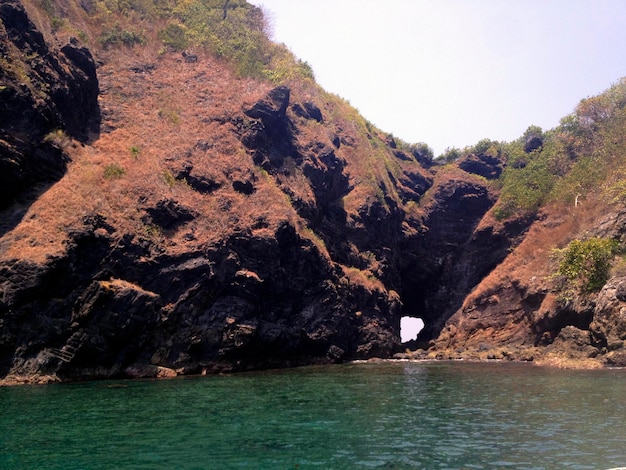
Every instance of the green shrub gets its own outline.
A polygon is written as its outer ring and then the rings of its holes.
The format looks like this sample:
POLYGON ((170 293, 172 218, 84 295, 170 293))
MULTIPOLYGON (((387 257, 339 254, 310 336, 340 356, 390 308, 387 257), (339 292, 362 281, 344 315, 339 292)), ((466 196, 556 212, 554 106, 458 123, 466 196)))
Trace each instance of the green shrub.
POLYGON ((187 37, 186 28, 185 26, 177 22, 171 22, 164 29, 159 32, 159 37, 164 45, 175 51, 183 51, 188 47, 189 41, 187 37))
POLYGON ((152 239, 159 238, 162 234, 162 228, 154 224, 145 224, 143 228, 146 236, 147 236, 152 239))
POLYGON ((180 124, 180 110, 168 103, 164 103, 162 107, 159 109, 158 114, 160 118, 173 124, 180 124))
POLYGON ((431 147, 425 143, 421 142, 414 144, 410 145, 409 149, 412 154, 418 158, 432 162, 434 158, 434 153, 431 147))
POLYGON ((161 175, 163 180, 165 184, 171 188, 175 185, 176 185, 177 181, 174 175, 168 170, 164 170, 161 175))
POLYGON ((56 11, 53 3, 52 0, 40 0, 39 4, 46 14, 51 17, 55 15, 56 11))
POLYGON ((486 138, 481 140, 472 147, 468 148, 465 153, 471 153, 477 155, 490 155, 497 156, 498 152, 498 143, 486 138))
POLYGON ((59 30, 64 26, 66 22, 65 19, 56 16, 51 18, 50 22, 51 28, 53 32, 57 32, 59 30))
POLYGON ((99 39, 100 43, 105 50, 113 46, 124 45, 128 47, 132 47, 135 45, 145 44, 145 37, 140 33, 128 30, 123 30, 118 24, 112 28, 103 32, 99 39))
POLYGON ((622 172, 618 173, 619 178, 616 182, 610 185, 607 190, 611 203, 617 203, 626 204, 626 175, 622 172))
POLYGON ((515 214, 523 214, 535 212, 542 206, 550 192, 554 184, 555 180, 554 175, 550 172, 546 160, 538 158, 530 161, 527 165, 521 168, 507 167, 504 173, 503 187, 496 211, 496 217, 503 219, 515 214))
POLYGON ((585 197, 589 194, 602 187, 602 184, 606 177, 606 169, 605 162, 600 159, 592 157, 582 157, 573 164, 565 176, 558 179, 553 190, 553 199, 562 202, 569 204, 574 204, 578 197, 585 197))
POLYGON ((63 148, 71 143, 71 139, 67 135, 62 129, 56 129, 45 135, 43 141, 47 143, 51 143, 59 148, 63 148))
POLYGON ((436 160, 442 161, 445 163, 451 163, 459 159, 462 155, 461 150, 455 147, 449 147, 445 149, 444 153, 438 156, 436 160))
POLYGON ((566 278, 570 285, 576 288, 582 293, 594 292, 600 290, 608 280, 612 261, 620 246, 616 240, 604 238, 593 237, 586 240, 574 240, 565 248, 561 250, 554 250, 554 255, 559 261, 557 274, 566 278))
POLYGON ((260 75, 277 84, 293 79, 300 78, 314 80, 314 74, 310 65, 306 62, 296 59, 290 51, 284 45, 276 45, 270 49, 270 54, 271 59, 267 65, 260 61, 263 66, 260 71, 260 75))
MULTIPOLYGON (((294 78, 314 79, 313 71, 308 63, 296 59, 286 46, 274 43, 268 39, 266 19, 261 9, 244 0, 91 0, 95 3, 91 14, 105 23, 116 14, 123 14, 133 24, 144 20, 154 24, 163 20, 167 21, 166 26, 158 32, 158 37, 165 47, 172 50, 181 51, 189 48, 210 53, 229 63, 238 75, 266 79, 278 84, 294 78)), ((116 25, 105 30, 99 40, 104 48, 125 45, 129 47, 144 43, 146 39, 143 34, 116 25)), ((39 0, 47 3, 53 0, 39 0)))
POLYGON ((105 166, 104 171, 104 179, 118 179, 122 177, 125 173, 125 169, 115 163, 112 163, 105 166))

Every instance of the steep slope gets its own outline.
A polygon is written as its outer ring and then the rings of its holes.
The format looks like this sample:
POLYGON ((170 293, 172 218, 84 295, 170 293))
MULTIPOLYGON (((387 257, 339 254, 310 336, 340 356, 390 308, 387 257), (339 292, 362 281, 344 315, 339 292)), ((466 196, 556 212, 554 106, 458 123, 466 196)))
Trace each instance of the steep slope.
POLYGON ((0 102, 2 115, 0 163, 10 169, 0 215, 0 375, 6 383, 126 376, 162 376, 388 357, 404 348, 399 337, 401 315, 419 316, 427 323, 416 345, 432 348, 408 356, 537 359, 561 350, 615 364, 623 347, 620 280, 615 278, 599 293, 572 294, 557 275, 550 254, 580 236, 622 239, 621 211, 573 177, 585 154, 604 155, 604 142, 614 142, 622 121, 603 124, 607 136, 571 122, 548 136, 534 130, 510 145, 483 141, 450 162, 434 161, 427 145, 408 145, 376 129, 344 101, 319 89, 306 66, 265 36, 261 11, 243 1, 135 2, 65 0, 45 3, 4 1, 0 42, 4 57, 0 102), (585 191, 584 204, 563 197, 549 200, 547 192, 571 194, 585 191), (598 226, 598 221, 609 207, 611 216, 598 226), (55 45, 71 34, 70 44, 55 45))
MULTIPOLYGON (((345 251, 354 235, 362 245, 375 247, 377 232, 369 229, 374 224, 393 238, 396 232, 380 223, 394 212, 398 225, 402 216, 393 195, 381 202, 380 189, 363 187, 352 202, 344 197, 354 191, 354 179, 366 177, 373 181, 384 164, 375 160, 371 140, 386 159, 396 159, 377 136, 358 134, 356 123, 347 121, 337 109, 350 107, 311 84, 275 87, 266 82, 237 77, 230 68, 207 54, 160 53, 156 47, 101 51, 99 68, 101 125, 99 139, 84 147, 70 145, 66 150, 72 160, 64 177, 34 202, 18 225, 2 238, 2 374, 14 377, 48 376, 66 378, 182 373, 289 365, 391 355, 398 342, 400 304, 398 295, 385 287, 367 268, 375 255, 345 251), (347 171, 347 161, 362 152, 365 167, 347 171)), ((413 157, 393 163, 398 173, 404 167, 422 171, 413 157)))
POLYGON ((508 218, 512 212, 538 214, 520 245, 495 269, 482 280, 454 313, 433 345, 431 356, 454 358, 512 358, 576 367, 626 366, 623 287, 624 281, 624 170, 626 151, 626 82, 622 80, 600 95, 582 101, 573 114, 563 119, 561 126, 539 138, 536 129, 509 148, 508 166, 509 178, 504 180, 503 194, 491 213, 508 218), (515 147, 525 145, 524 153, 515 153, 515 147))
POLYGON ((0 131, 0 208, 6 207, 36 183, 47 183, 59 179, 66 169, 67 157, 54 141, 65 136, 53 132, 62 129, 69 136, 84 142, 89 138, 89 132, 96 127, 99 119, 97 103, 98 87, 95 64, 89 51, 74 44, 66 44, 59 49, 50 49, 43 36, 30 21, 25 11, 17 1, 7 1, 0 4, 0 95, 0 112, 2 116, 0 131))
POLYGON ((500 265, 481 282, 452 316, 435 342, 432 354, 438 357, 484 359, 488 358, 526 360, 577 367, 594 367, 603 364, 624 366, 624 325, 622 312, 624 304, 620 290, 623 283, 623 274, 617 269, 614 276, 603 282, 603 288, 597 292, 577 293, 563 286, 564 279, 556 275, 558 261, 554 260, 557 247, 566 246, 573 240, 594 237, 623 241, 625 223, 623 211, 606 205, 603 201, 588 199, 588 203, 594 204, 593 208, 580 210, 565 217, 558 213, 545 212, 532 227, 519 247, 500 265))

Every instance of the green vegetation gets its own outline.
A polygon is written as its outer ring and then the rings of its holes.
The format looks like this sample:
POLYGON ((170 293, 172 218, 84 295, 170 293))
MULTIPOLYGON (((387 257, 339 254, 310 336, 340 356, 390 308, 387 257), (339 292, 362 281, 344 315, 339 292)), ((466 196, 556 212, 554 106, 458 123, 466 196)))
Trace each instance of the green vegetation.
MULTIPOLYGON (((25 62, 17 60, 13 60, 10 57, 0 56, 0 75, 3 79, 3 81, 13 81, 26 84, 30 89, 34 89, 31 79, 30 79, 28 66, 25 62)), ((3 85, 5 90, 7 85, 3 85)))
POLYGON ((44 12, 50 16, 54 15, 56 13, 52 0, 39 0, 39 3, 44 12))
MULTIPOLYGON (((591 194, 604 196, 613 202, 626 202, 626 81, 622 80, 600 95, 583 100, 571 115, 565 117, 555 129, 544 131, 536 126, 530 126, 522 137, 512 142, 504 143, 483 139, 473 146, 463 149, 449 148, 436 160, 443 163, 451 163, 470 153, 503 158, 505 168, 499 180, 492 184, 502 190, 493 214, 499 219, 533 214, 549 203, 569 204, 573 207, 591 194), (531 139, 539 140, 539 145, 527 145, 531 139)), ((238 75, 269 80, 276 84, 297 80, 314 80, 310 65, 296 59, 285 46, 273 43, 268 37, 266 20, 261 9, 243 0, 90 0, 88 12, 94 24, 103 29, 98 39, 103 48, 131 47, 156 40, 163 51, 189 51, 209 53, 229 64, 238 75)), ((387 140, 378 129, 359 115, 341 104, 337 109, 353 128, 369 136, 372 158, 364 159, 362 176, 378 194, 392 193, 395 186, 388 176, 398 174, 399 164, 390 154, 385 141, 391 139, 404 151, 428 160, 433 160, 432 150, 425 144, 408 145, 390 136, 387 140)), ((163 100, 158 113, 163 120, 175 125, 181 122, 180 110, 163 100)), ((39 0, 44 10, 52 17, 57 14, 52 0, 39 0)), ((6 69, 14 75, 28 78, 28 74, 15 67, 6 69)))
POLYGON ((486 138, 481 140, 471 148, 469 153, 472 153, 478 155, 482 155, 497 156, 500 151, 500 144, 497 142, 486 138))
POLYGON ((179 109, 168 102, 162 105, 158 112, 159 117, 164 120, 169 122, 172 124, 180 124, 180 113, 179 109))
POLYGON ((505 169, 498 183, 501 193, 493 214, 498 220, 536 213, 546 204, 555 203, 576 206, 591 194, 599 195, 613 202, 626 203, 626 79, 622 79, 600 95, 582 100, 573 113, 562 119, 557 128, 544 132, 539 126, 530 126, 520 138, 512 142, 502 143, 484 139, 474 145, 463 149, 448 148, 436 158, 439 163, 451 163, 468 154, 499 156, 506 162, 505 169))
POLYGON ((167 25, 164 29, 159 32, 159 38, 165 46, 175 51, 184 51, 189 45, 189 40, 187 36, 187 29, 183 24, 173 21, 167 25))
POLYGON ((62 129, 55 129, 46 135, 43 140, 44 142, 51 143, 57 147, 62 148, 70 144, 71 140, 62 129))
POLYGON ((115 25, 113 28, 103 31, 102 35, 100 36, 99 41, 103 48, 107 49, 113 46, 120 45, 124 45, 128 47, 132 47, 139 44, 143 44, 147 41, 143 35, 134 31, 122 29, 119 25, 115 25))
POLYGON ((423 159, 431 162, 434 158, 434 153, 431 147, 427 145, 427 144, 423 142, 418 142, 420 143, 413 144, 409 146, 409 151, 414 155, 419 155, 423 159))
POLYGON ((574 240, 565 248, 561 250, 555 249, 552 254, 559 262, 557 274, 564 277, 570 285, 582 293, 588 293, 600 290, 609 278, 611 263, 614 257, 618 253, 620 246, 617 240, 593 237, 586 240, 574 240))
POLYGON ((122 178, 125 173, 125 169, 120 166, 116 163, 112 163, 105 166, 104 171, 104 178, 112 180, 113 179, 117 179, 122 178))
POLYGON ((503 147, 507 161, 507 165, 502 177, 502 192, 494 214, 501 220, 515 214, 523 214, 537 211, 545 201, 554 184, 554 176, 550 170, 549 160, 550 156, 547 152, 533 152, 526 154, 523 147, 523 142, 521 139, 503 147))
POLYGON ((451 163, 459 159, 462 155, 461 150, 455 147, 447 147, 444 153, 438 156, 436 160, 446 163, 451 163))
POLYGON ((191 0, 175 2, 171 12, 173 18, 163 31, 168 33, 161 36, 168 38, 175 37, 180 47, 185 41, 190 45, 202 48, 231 63, 239 75, 266 78, 278 83, 294 77, 312 78, 312 73, 308 64, 296 61, 292 54, 283 46, 276 45, 269 40, 266 33, 267 26, 261 10, 242 0, 191 0))
POLYGON ((314 79, 312 70, 308 63, 297 60, 285 46, 276 44, 268 39, 266 22, 261 9, 242 0, 95 0, 92 16, 107 26, 100 37, 100 42, 104 48, 122 45, 131 47, 147 41, 144 32, 137 32, 135 28, 143 22, 146 31, 156 25, 158 29, 157 38, 162 43, 164 51, 183 51, 189 48, 203 50, 229 63, 239 75, 268 79, 278 84, 295 78, 314 79), (128 18, 128 25, 124 28, 117 24, 110 25, 112 19, 128 18))
POLYGON ((139 155, 140 155, 141 151, 140 147, 139 147, 135 145, 131 146, 130 149, 129 148, 131 155, 134 159, 138 159, 139 155))
POLYGON ((149 238, 153 239, 158 238, 162 236, 162 228, 154 224, 145 224, 143 227, 145 235, 149 238))
POLYGON ((65 24, 65 20, 58 15, 57 10, 55 6, 51 0, 40 0, 39 4, 48 17, 49 17, 52 31, 55 32, 59 29, 65 24))
POLYGON ((163 180, 165 184, 171 188, 172 187, 178 182, 172 173, 168 170, 164 170, 161 175, 163 180))
POLYGON ((626 162, 626 80, 622 80, 600 95, 581 101, 574 113, 562 119, 559 127, 544 133, 536 126, 531 126, 520 139, 501 146, 507 165, 502 177, 502 191, 495 215, 501 219, 514 215, 521 215, 535 212, 546 203, 576 204, 591 193, 611 197, 615 200, 624 200, 626 185, 624 181, 626 162), (542 140, 542 145, 532 150, 525 147, 530 138, 535 136, 542 140))

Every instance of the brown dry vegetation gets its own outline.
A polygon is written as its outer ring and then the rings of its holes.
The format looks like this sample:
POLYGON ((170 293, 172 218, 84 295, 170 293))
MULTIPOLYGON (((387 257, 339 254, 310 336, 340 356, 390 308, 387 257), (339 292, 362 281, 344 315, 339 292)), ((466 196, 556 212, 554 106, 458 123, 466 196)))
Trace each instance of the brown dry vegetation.
MULTIPOLYGON (((249 158, 229 126, 214 120, 239 113, 243 104, 254 102, 268 90, 268 86, 248 79, 236 79, 209 57, 203 57, 198 64, 186 64, 175 54, 159 55, 147 47, 132 53, 111 53, 100 70, 103 128, 112 130, 105 132, 90 146, 70 146, 67 150, 73 160, 65 177, 32 205, 23 222, 8 236, 14 240, 5 256, 17 256, 27 259, 53 253, 52 248, 61 249, 67 231, 78 224, 83 216, 92 213, 102 214, 122 233, 140 233, 144 230, 137 202, 172 198, 204 215, 189 230, 197 232, 197 237, 210 242, 236 227, 244 228, 253 225, 252 219, 263 216, 274 222, 291 216, 280 192, 265 178, 259 175, 259 190, 249 197, 236 193, 229 184, 225 184, 215 194, 208 196, 197 193, 180 181, 170 179, 173 167, 183 161, 200 140, 206 140, 210 147, 201 158, 193 159, 203 172, 227 183, 235 172, 252 171, 249 158), (104 173, 108 165, 115 165, 124 170, 119 177, 107 178, 104 173), (155 70, 149 73, 134 73, 130 67, 141 67, 147 64, 155 64, 155 70), (163 113, 164 109, 176 114, 177 120, 163 113), (226 205, 231 218, 224 215, 226 205)), ((167 241, 171 246, 178 242, 174 233, 167 241)))
MULTIPOLYGON (((100 49, 96 39, 111 21, 104 13, 85 19, 71 2, 57 3, 67 19, 53 34, 50 18, 32 2, 25 2, 30 13, 49 39, 72 33, 81 25, 100 65, 98 72, 100 86, 101 132, 90 145, 67 144, 65 148, 72 162, 62 180, 53 186, 29 208, 21 223, 3 237, 3 259, 16 258, 40 262, 63 251, 70 231, 79 229, 85 216, 96 213, 105 217, 119 235, 139 233, 171 251, 182 245, 216 243, 233 233, 274 228, 287 219, 324 252, 324 243, 296 213, 284 189, 304 201, 314 201, 311 184, 293 162, 278 178, 253 165, 250 156, 236 134, 232 120, 264 96, 275 85, 267 81, 240 76, 223 61, 201 51, 195 64, 185 62, 180 53, 163 51, 156 37, 159 26, 132 13, 121 26, 140 30, 148 39, 145 45, 100 49), (142 221, 143 208, 169 198, 200 215, 180 231, 165 232, 142 221), (193 162, 193 170, 221 186, 209 194, 201 194, 174 176, 189 161, 193 162), (254 181, 255 193, 246 196, 234 190, 231 183, 239 177, 254 181)), ((324 123, 291 116, 298 123, 297 146, 305 148, 315 141, 331 146, 331 140, 341 134, 342 144, 336 155, 345 161, 352 191, 341 202, 349 217, 358 221, 358 211, 372 201, 389 197, 402 204, 389 177, 403 170, 399 160, 392 156, 381 132, 370 126, 345 100, 321 90, 313 81, 300 79, 283 82, 291 88, 291 102, 313 102, 323 111, 324 123)), ((415 162, 402 162, 417 172, 425 171, 415 162)), ((356 278, 368 280, 368 274, 356 278)))
MULTIPOLYGON (((576 207, 560 204, 546 207, 538 217, 538 222, 533 224, 523 240, 498 268, 488 275, 466 299, 464 306, 466 308, 488 292, 501 285, 514 279, 518 282, 537 288, 541 286, 547 289, 551 287, 550 277, 555 271, 552 259, 552 253, 554 249, 562 248, 574 239, 584 237, 586 232, 597 226, 597 222, 612 209, 604 200, 591 195, 584 203, 576 207)), ((491 222, 497 227, 498 223, 493 218, 491 222)), ((492 218, 492 213, 487 216, 492 218)))
MULTIPOLYGON (((560 287, 555 284, 554 274, 556 270, 553 251, 565 246, 574 239, 586 237, 612 208, 601 198, 590 196, 585 202, 577 207, 561 204, 548 206, 542 211, 521 242, 500 265, 484 278, 466 298, 460 310, 453 316, 437 341, 437 354, 452 357, 473 358, 483 360, 487 358, 512 358, 526 360, 534 360, 539 364, 573 368, 600 367, 600 360, 563 357, 562 352, 548 352, 537 348, 535 324, 545 315, 550 316, 560 309, 560 287), (540 304, 534 305, 534 297, 543 299, 540 304)), ((493 219, 492 210, 481 223, 491 224, 496 231, 502 225, 493 219)), ((546 342, 554 339, 546 337, 546 342)))

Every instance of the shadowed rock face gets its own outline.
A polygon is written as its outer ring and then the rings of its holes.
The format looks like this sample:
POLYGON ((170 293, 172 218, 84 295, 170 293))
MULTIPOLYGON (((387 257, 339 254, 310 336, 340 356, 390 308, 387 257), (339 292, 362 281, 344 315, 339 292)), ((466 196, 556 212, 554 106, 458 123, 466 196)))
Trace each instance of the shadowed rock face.
POLYGON ((114 242, 103 219, 86 219, 84 230, 73 234, 71 248, 66 257, 40 265, 15 261, 0 267, 0 277, 5 295, 1 304, 2 374, 32 375, 50 373, 68 379, 125 375, 125 369, 155 371, 148 366, 168 367, 186 373, 293 365, 390 355, 396 342, 394 330, 387 322, 399 315, 399 305, 383 291, 369 291, 340 284, 337 272, 309 241, 300 238, 292 227, 284 225, 273 234, 252 237, 234 236, 218 249, 157 258, 152 262, 141 261, 149 255, 141 241, 129 237, 114 242), (352 310, 356 306, 360 307, 359 316, 352 310))
POLYGON ((496 179, 500 176, 503 170, 503 166, 502 162, 499 158, 492 156, 483 154, 479 155, 470 154, 462 159, 458 164, 460 168, 467 172, 481 176, 491 180, 496 179))
POLYGON ((174 200, 163 200, 158 202, 155 206, 146 208, 146 216, 144 216, 142 220, 147 224, 153 224, 167 230, 175 229, 188 222, 195 219, 198 216, 193 211, 181 206, 174 200))
POLYGON ((491 224, 480 224, 486 213, 493 205, 496 199, 484 180, 461 176, 438 181, 432 189, 433 195, 431 202, 427 205, 422 230, 402 240, 399 270, 403 285, 401 291, 405 314, 422 318, 425 325, 418 338, 418 342, 424 346, 439 335, 446 322, 461 305, 472 289, 502 261, 519 240, 519 236, 527 230, 533 220, 514 220, 497 230, 491 224))
POLYGON ((244 111, 246 118, 239 121, 243 144, 252 151, 254 162, 268 172, 273 173, 282 166, 285 157, 291 156, 298 157, 297 152, 294 146, 293 125, 287 114, 290 96, 290 88, 281 86, 270 91, 265 99, 260 100, 249 109, 244 111))
MULTIPOLYGON (((289 90, 281 86, 244 112, 252 121, 242 128, 242 120, 234 117, 231 122, 257 166, 269 165, 270 177, 279 179, 283 157, 289 154, 310 185, 314 199, 295 209, 323 240, 327 254, 286 222, 274 230, 234 232, 217 245, 190 248, 168 255, 159 252, 142 233, 121 234, 99 213, 85 217, 81 228, 70 233, 66 254, 38 264, 12 260, 0 264, 0 283, 4 293, 0 303, 0 375, 27 376, 50 374, 65 379, 182 373, 276 367, 391 356, 400 347, 399 326, 403 308, 426 320, 425 339, 435 338, 458 301, 503 257, 511 242, 507 235, 499 234, 499 250, 493 250, 490 230, 476 227, 496 199, 482 180, 465 173, 433 183, 433 177, 408 154, 396 157, 411 164, 397 181, 398 193, 417 199, 429 189, 434 193, 422 219, 409 219, 391 196, 364 201, 349 220, 341 199, 351 191, 347 164, 332 142, 297 142, 297 128, 289 116, 289 90), (378 284, 350 283, 343 266, 367 267, 359 251, 372 253, 378 261, 378 284)), ((200 214, 173 199, 161 199, 150 205, 140 201, 141 222, 173 234, 194 221, 200 214)), ((233 188, 244 196, 254 192, 253 171, 233 181, 233 188)), ((193 175, 193 162, 187 162, 174 176, 185 181, 193 175)))
POLYGON ((64 173, 68 159, 53 142, 45 139, 46 134, 58 129, 79 140, 86 141, 90 132, 97 131, 99 117, 98 98, 98 85, 95 62, 87 49, 68 44, 59 50, 50 49, 42 35, 29 19, 22 5, 18 1, 8 0, 0 4, 0 55, 6 60, 0 72, 3 85, 0 89, 0 174, 0 208, 8 206, 16 196, 32 187, 35 183, 57 181, 64 173))

